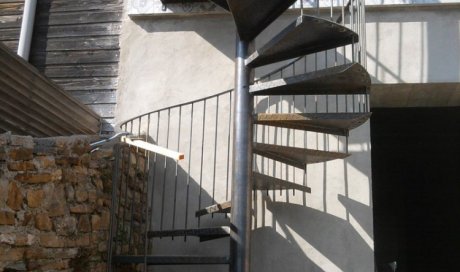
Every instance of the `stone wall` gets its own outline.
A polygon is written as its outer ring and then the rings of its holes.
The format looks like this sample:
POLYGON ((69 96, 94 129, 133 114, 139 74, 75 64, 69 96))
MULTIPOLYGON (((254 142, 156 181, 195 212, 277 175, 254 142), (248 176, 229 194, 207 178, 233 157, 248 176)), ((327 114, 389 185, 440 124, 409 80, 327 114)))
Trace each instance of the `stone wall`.
POLYGON ((34 139, 30 137, 1 134, 0 139, 0 271, 105 271, 106 267, 105 263, 110 219, 110 199, 112 167, 112 150, 103 150, 90 153, 89 143, 97 139, 86 136, 78 136, 34 139))

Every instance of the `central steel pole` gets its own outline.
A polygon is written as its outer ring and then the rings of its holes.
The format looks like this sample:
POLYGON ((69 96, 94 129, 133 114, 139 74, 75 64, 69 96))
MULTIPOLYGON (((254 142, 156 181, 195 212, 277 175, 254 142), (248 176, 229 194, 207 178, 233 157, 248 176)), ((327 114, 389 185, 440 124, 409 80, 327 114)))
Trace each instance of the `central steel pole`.
POLYGON ((249 88, 251 72, 244 63, 250 49, 250 43, 239 39, 238 36, 236 46, 236 63, 235 82, 234 121, 233 169, 232 190, 231 232, 230 254, 231 258, 230 267, 230 272, 250 272, 250 248, 252 188, 252 119, 253 103, 253 99, 249 92, 249 88))

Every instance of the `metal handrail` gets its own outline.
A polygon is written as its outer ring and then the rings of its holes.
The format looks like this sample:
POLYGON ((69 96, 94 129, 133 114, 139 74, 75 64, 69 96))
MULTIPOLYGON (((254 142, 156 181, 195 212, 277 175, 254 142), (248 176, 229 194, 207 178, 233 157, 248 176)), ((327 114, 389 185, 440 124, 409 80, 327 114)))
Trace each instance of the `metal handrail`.
POLYGON ((233 89, 231 89, 222 92, 205 97, 186 102, 181 103, 159 109, 149 112, 142 114, 127 120, 120 124, 120 127, 122 127, 128 123, 137 119, 141 117, 146 116, 150 114, 155 114, 156 112, 163 111, 170 109, 188 105, 195 103, 200 102, 204 100, 211 99, 221 95, 229 93, 233 91, 233 89))

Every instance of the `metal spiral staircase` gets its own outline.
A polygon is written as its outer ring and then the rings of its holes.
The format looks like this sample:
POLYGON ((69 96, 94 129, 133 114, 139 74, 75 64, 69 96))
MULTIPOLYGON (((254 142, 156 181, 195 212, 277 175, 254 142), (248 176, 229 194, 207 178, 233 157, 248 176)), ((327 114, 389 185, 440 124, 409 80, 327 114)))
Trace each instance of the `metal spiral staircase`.
POLYGON ((312 192, 305 181, 300 183, 271 175, 258 164, 274 165, 279 164, 307 171, 307 165, 345 158, 350 155, 347 148, 349 131, 365 123, 370 117, 368 98, 370 77, 360 62, 364 62, 365 56, 364 30, 364 4, 359 0, 351 0, 337 7, 330 6, 330 18, 325 19, 318 16, 305 15, 301 0, 301 15, 265 44, 251 52, 255 38, 293 4, 296 0, 213 0, 217 4, 232 13, 238 31, 235 89, 194 101, 150 112, 127 121, 122 125, 122 129, 131 133, 129 144, 118 145, 114 171, 112 224, 109 251, 109 271, 147 270, 150 265, 229 265, 230 271, 249 271, 249 249, 250 245, 252 196, 255 191, 292 190, 307 194, 312 192), (221 255, 177 254, 158 254, 158 248, 167 248, 167 242, 174 243, 179 253, 185 252, 177 243, 196 243, 230 237, 222 240, 226 245, 230 240, 230 250, 221 255), (306 138, 309 132, 344 137, 343 151, 320 150, 308 147, 306 138), (147 151, 139 145, 131 145, 135 139, 185 153, 185 160, 181 161, 147 151), (288 63, 254 81, 253 73, 256 68, 288 60, 288 63), (325 112, 319 112, 317 104, 322 98, 325 102, 325 112), (286 138, 287 144, 278 144, 275 134, 286 138), (291 140, 299 131, 304 133, 304 139, 291 140), (314 100, 315 109, 307 108, 310 100, 314 100), (306 142, 299 146, 296 142, 306 142))

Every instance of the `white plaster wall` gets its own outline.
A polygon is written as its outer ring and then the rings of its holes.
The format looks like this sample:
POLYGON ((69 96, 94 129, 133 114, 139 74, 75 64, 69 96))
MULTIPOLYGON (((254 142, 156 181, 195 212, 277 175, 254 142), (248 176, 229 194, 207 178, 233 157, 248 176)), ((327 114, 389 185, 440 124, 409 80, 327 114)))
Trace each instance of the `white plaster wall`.
MULTIPOLYGON (((308 166, 305 180, 303 171, 262 160, 258 157, 256 168, 262 172, 299 183, 304 183, 313 189, 311 194, 296 192, 260 192, 255 195, 252 267, 252 271, 278 272, 283 271, 357 271, 368 272, 374 270, 372 217, 370 147, 369 123, 351 132, 349 139, 349 152, 353 154, 347 160, 340 160, 308 166)), ((152 110, 200 98, 232 88, 234 76, 235 29, 231 17, 227 15, 175 18, 124 18, 121 40, 120 83, 117 113, 118 122, 152 110)), ((228 249, 228 239, 199 244, 191 238, 186 244, 179 237, 173 241, 164 238, 156 241, 156 252, 160 254, 207 254, 226 253, 228 249)), ((307 147, 325 150, 345 150, 345 138, 309 132, 306 136, 307 147)), ((273 142, 277 134, 277 144, 303 146, 305 139, 304 133, 287 134, 286 130, 267 130, 264 135, 262 129, 257 128, 258 139, 273 142)), ((337 105, 332 95, 329 100, 324 97, 309 97, 307 107, 310 112, 325 112, 327 103, 337 105)), ((226 268, 206 267, 161 267, 154 271, 226 271, 226 268)), ((291 15, 284 17, 276 24, 264 32, 259 42, 267 39, 295 17, 291 15)), ((278 105, 295 106, 295 111, 304 110, 299 101, 292 103, 287 97, 278 105)), ((350 111, 352 98, 339 97, 340 110, 344 111, 346 100, 350 111)), ((207 178, 211 175, 210 165, 212 158, 206 153, 205 166, 207 178)), ((197 120, 194 140, 200 138, 201 122, 197 120)), ((206 218, 203 223, 209 225, 226 221, 221 216, 216 222, 206 218)), ((206 152, 214 148, 212 137, 205 144, 206 152)), ((221 141, 217 149, 219 153, 225 153, 226 147, 221 141)), ((197 171, 192 169, 194 183, 200 180, 197 171)), ((196 154, 200 152, 200 145, 194 144, 192 152, 196 154)), ((209 179, 204 178, 204 188, 210 188, 209 179)), ((219 133, 219 139, 226 137, 226 130, 219 133)), ((206 129, 205 134, 211 137, 214 131, 206 129)), ((185 169, 187 160, 179 166, 185 169)), ((193 162, 201 159, 192 155, 193 162)), ((262 98, 255 101, 263 105, 262 98)), ((207 199, 211 193, 208 189, 206 193, 207 199)), ((201 114, 193 117, 200 120, 201 114)), ((213 123, 212 117, 206 122, 213 123)), ((222 197, 222 192, 218 192, 218 197, 222 197)), ((336 110, 331 106, 327 107, 331 110, 336 110)))
POLYGON ((373 10, 367 11, 367 31, 368 71, 372 75, 374 83, 424 83, 447 82, 460 82, 460 9, 453 7, 448 8, 436 7, 430 8, 373 10))

